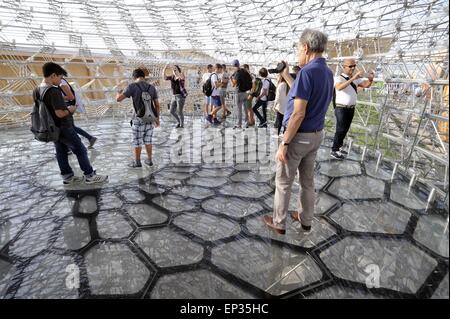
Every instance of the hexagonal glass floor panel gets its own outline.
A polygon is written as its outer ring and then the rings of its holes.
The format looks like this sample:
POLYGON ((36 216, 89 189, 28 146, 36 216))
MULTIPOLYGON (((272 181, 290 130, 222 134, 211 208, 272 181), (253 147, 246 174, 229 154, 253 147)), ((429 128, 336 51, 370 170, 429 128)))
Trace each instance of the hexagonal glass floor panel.
POLYGON ((328 191, 335 195, 344 199, 352 200, 353 199, 374 199, 383 198, 385 187, 384 182, 370 177, 364 176, 358 176, 356 177, 346 177, 340 178, 332 182, 332 184, 328 187, 328 191))
POLYGON ((330 216, 333 220, 344 228, 351 231, 358 232, 382 233, 393 234, 400 234, 404 232, 412 214, 406 210, 396 206, 391 203, 364 202, 362 203, 346 203, 330 216))
POLYGON ((167 267, 183 265, 195 263, 202 259, 204 250, 202 246, 181 235, 178 234, 173 231, 166 228, 161 229, 154 229, 144 230, 139 233, 135 239, 135 241, 140 248, 147 254, 152 261, 160 267, 167 267))
POLYGON ((113 213, 109 211, 103 211, 105 212, 100 212, 96 219, 97 223, 97 229, 100 237, 106 239, 113 238, 111 239, 125 238, 129 236, 133 230, 132 226, 128 223, 122 215, 113 213))
POLYGON ((251 295, 239 288, 232 285, 222 278, 206 270, 198 270, 196 271, 185 272, 164 276, 159 279, 155 287, 152 291, 151 298, 158 299, 248 299, 253 298, 251 295), (206 285, 203 283, 209 283, 206 285))
POLYGON ((420 217, 418 222, 413 236, 415 240, 416 240, 430 249, 436 253, 444 257, 449 258, 449 219, 441 216, 433 215, 426 215, 420 217))
POLYGON ((359 282, 406 293, 416 293, 421 286, 437 265, 437 261, 410 243, 406 241, 383 239, 375 239, 347 237, 320 253, 320 257, 333 274, 343 279, 359 282))
POLYGON ((224 238, 237 235, 240 231, 239 224, 228 220, 227 219, 214 216, 204 213, 186 213, 175 218, 173 223, 177 226, 207 241, 215 241, 224 238))
POLYGON ((290 291, 320 280, 322 276, 320 269, 311 257, 304 254, 293 251, 287 248, 283 248, 264 242, 247 239, 233 242, 219 246, 213 249, 211 259, 214 264, 227 272, 244 280, 264 291, 274 295, 281 295, 290 291))
POLYGON ((184 199, 183 197, 176 195, 162 195, 164 196, 155 197, 152 201, 156 204, 172 212, 178 212, 191 210, 195 208, 197 208, 196 207, 195 203, 189 201, 184 199))
POLYGON ((127 212, 138 224, 143 225, 151 225, 163 223, 168 220, 168 216, 158 208, 152 205, 142 204, 138 204, 136 205, 132 205, 127 208, 127 212))
POLYGON ((202 187, 194 186, 181 186, 173 189, 171 192, 173 194, 200 200, 211 196, 214 195, 214 191, 210 189, 202 187))
POLYGON ((103 244, 98 244, 91 248, 86 254, 85 259, 87 275, 89 280, 89 285, 93 295, 108 295, 135 294, 139 292, 143 289, 145 284, 150 278, 152 272, 130 249, 126 244, 120 244, 107 243, 103 244))
MULTIPOLYGON (((20 283, 20 286, 13 298, 52 299, 74 299, 79 298, 78 289, 71 289, 71 282, 68 270, 78 267, 74 262, 73 257, 50 254, 42 254, 32 261, 24 270, 24 276, 25 280, 20 283)), ((74 285, 79 283, 73 281, 74 285)))
POLYGON ((209 212, 220 214, 224 214, 232 217, 239 218, 256 213, 264 209, 261 204, 257 202, 250 201, 246 201, 236 197, 216 197, 218 198, 213 198, 203 201, 202 208, 209 212))
POLYGON ((320 163, 320 173, 330 177, 339 177, 344 176, 357 175, 361 174, 361 166, 358 162, 344 161, 332 161, 328 162, 320 163))
POLYGON ((390 197, 392 201, 396 202, 408 208, 419 210, 422 210, 426 208, 426 201, 418 197, 415 193, 414 189, 410 189, 408 184, 402 182, 398 182, 393 184, 392 183, 390 197))

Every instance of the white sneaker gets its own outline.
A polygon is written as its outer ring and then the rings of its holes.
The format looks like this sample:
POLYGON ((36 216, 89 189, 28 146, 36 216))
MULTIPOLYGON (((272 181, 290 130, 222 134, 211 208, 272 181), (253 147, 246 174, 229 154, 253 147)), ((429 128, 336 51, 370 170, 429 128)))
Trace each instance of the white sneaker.
POLYGON ((83 178, 76 176, 70 176, 72 177, 63 180, 63 184, 66 185, 72 185, 74 184, 83 182, 83 178))
POLYGON ((345 159, 345 156, 342 155, 340 151, 334 152, 336 151, 333 151, 330 153, 331 157, 332 157, 336 159, 341 160, 345 159))
POLYGON ((105 182, 108 180, 108 176, 106 175, 98 175, 94 173, 91 177, 89 177, 85 176, 85 183, 89 185, 90 184, 96 184, 105 182))

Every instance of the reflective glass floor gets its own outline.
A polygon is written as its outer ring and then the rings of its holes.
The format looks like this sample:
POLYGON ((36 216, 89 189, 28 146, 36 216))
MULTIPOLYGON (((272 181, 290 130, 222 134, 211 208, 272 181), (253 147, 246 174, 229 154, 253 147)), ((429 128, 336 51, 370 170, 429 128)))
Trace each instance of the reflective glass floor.
MULTIPOLYGON (((27 128, 1 131, 0 139, 0 298, 280 298, 449 298, 449 276, 448 211, 439 200, 427 206, 428 190, 418 183, 409 189, 409 180, 398 174, 391 181, 392 167, 383 161, 377 168, 375 160, 368 157, 362 162, 359 150, 353 150, 345 161, 330 160, 330 139, 325 140, 317 156, 316 175, 316 216, 310 233, 303 233, 297 222, 288 217, 286 236, 275 234, 263 225, 262 216, 271 212, 274 193, 274 162, 270 150, 278 142, 270 130, 229 130, 222 127, 207 129, 199 119, 187 118, 186 130, 171 129, 176 125, 165 117, 161 128, 154 131, 153 167, 127 168, 131 155, 131 130, 127 120, 120 118, 78 124, 99 139, 94 148, 87 151, 97 173, 110 175, 109 183, 94 187, 81 184, 64 187, 60 178, 53 145, 35 142, 27 128)), ((290 210, 296 211, 300 185, 295 181, 292 191, 290 210)), ((70 161, 77 174, 81 176, 75 156, 70 154, 70 161)))

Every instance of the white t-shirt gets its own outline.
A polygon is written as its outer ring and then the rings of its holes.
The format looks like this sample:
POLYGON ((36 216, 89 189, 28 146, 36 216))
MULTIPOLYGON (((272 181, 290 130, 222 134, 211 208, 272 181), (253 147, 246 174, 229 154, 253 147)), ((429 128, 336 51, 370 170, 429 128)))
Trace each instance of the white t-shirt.
MULTIPOLYGON (((86 112, 83 101, 79 92, 79 91, 74 89, 74 96, 76 101, 75 104, 77 107, 76 111, 80 113, 84 113, 86 112)), ((69 89, 70 91, 70 86, 66 79, 62 79, 60 85, 61 86, 67 86, 69 89)), ((64 97, 64 94, 63 95, 64 97)))
POLYGON ((208 73, 204 73, 202 77, 202 84, 204 84, 209 78, 212 73, 206 72, 208 73))
POLYGON ((266 78, 262 80, 262 85, 261 92, 262 94, 262 90, 264 90, 265 88, 266 95, 261 97, 262 102, 263 101, 267 101, 267 94, 269 93, 270 81, 266 78))
POLYGON ((286 92, 287 84, 284 82, 282 82, 277 85, 276 92, 276 96, 274 102, 274 107, 279 113, 284 114, 288 103, 288 95, 286 92))
MULTIPOLYGON (((352 105, 356 105, 357 97, 357 93, 351 85, 348 85, 345 89, 341 90, 336 90, 336 104, 348 105, 348 106, 352 105)), ((334 85, 338 84, 339 83, 343 83, 347 81, 344 77, 340 75, 334 78, 334 85)), ((359 84, 365 81, 366 80, 361 78, 353 81, 357 88, 359 84)), ((345 75, 343 75, 347 78, 349 77, 345 75)))
POLYGON ((211 77, 211 84, 213 88, 213 90, 211 96, 220 96, 220 88, 216 88, 216 82, 221 80, 221 74, 217 74, 213 73, 211 77))

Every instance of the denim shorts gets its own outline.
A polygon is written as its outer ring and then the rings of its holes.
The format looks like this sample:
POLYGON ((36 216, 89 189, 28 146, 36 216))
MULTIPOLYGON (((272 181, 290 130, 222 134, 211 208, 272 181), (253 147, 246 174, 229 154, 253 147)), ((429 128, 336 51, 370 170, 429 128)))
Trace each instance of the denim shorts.
POLYGON ((215 107, 220 107, 222 106, 221 97, 219 96, 211 96, 211 104, 215 107))

